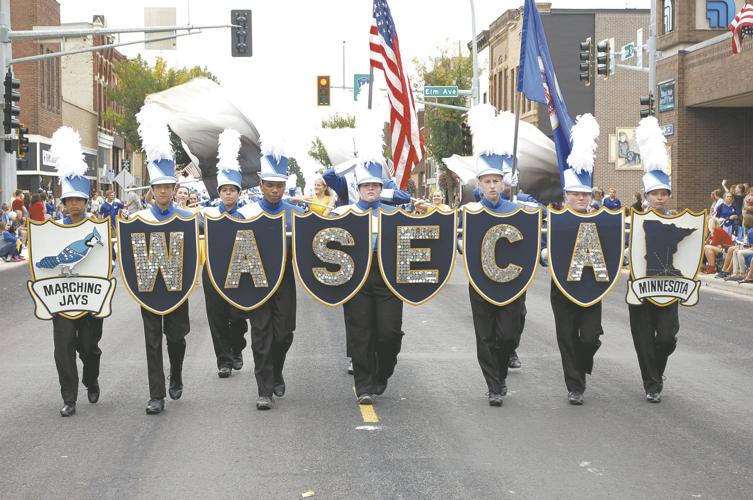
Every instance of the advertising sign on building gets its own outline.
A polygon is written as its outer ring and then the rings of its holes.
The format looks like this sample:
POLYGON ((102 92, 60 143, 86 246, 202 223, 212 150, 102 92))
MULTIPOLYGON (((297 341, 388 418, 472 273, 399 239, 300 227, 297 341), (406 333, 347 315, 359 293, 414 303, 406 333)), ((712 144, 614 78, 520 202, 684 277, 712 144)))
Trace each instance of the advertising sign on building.
POLYGON ((659 99, 658 108, 659 112, 669 111, 675 109, 675 80, 664 82, 659 84, 659 99))

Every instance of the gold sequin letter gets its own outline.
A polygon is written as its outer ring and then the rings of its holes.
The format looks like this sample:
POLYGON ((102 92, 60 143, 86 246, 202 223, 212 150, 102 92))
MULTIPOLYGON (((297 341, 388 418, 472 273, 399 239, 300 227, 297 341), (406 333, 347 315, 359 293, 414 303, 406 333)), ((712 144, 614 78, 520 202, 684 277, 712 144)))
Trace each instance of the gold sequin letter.
POLYGON ((410 244, 412 239, 439 239, 440 227, 435 225, 431 226, 420 225, 422 226, 397 226, 397 283, 404 284, 413 284, 424 283, 435 284, 439 282, 439 271, 436 269, 422 269, 418 270, 409 268, 412 262, 431 262, 431 250, 428 248, 412 248, 410 244))
POLYGON ((496 245, 498 241, 503 238, 507 240, 511 243, 517 242, 523 239, 522 233, 515 227, 508 224, 498 224, 491 228, 486 232, 482 241, 482 250, 481 254, 482 266, 485 275, 491 280, 500 283, 510 282, 519 276, 523 268, 512 263, 503 268, 499 267, 496 262, 496 245))
POLYGON ((595 223, 580 223, 574 249, 572 256, 567 279, 569 281, 580 281, 582 276, 584 267, 588 266, 592 267, 596 282, 609 282, 608 272, 599 237, 597 227, 595 223))
POLYGON ((353 258, 343 251, 330 248, 327 246, 329 242, 336 242, 344 246, 352 246, 356 244, 350 232, 343 228, 330 227, 318 231, 314 237, 312 244, 315 256, 325 263, 338 265, 339 269, 335 272, 331 272, 325 267, 316 267, 312 268, 312 272, 316 280, 325 285, 332 286, 337 286, 345 284, 351 279, 355 271, 353 258))
POLYGON ((256 288, 269 286, 256 241, 254 230, 237 230, 235 240, 224 288, 238 288, 243 273, 250 273, 254 285, 256 288))
POLYGON ((184 232, 170 232, 170 246, 168 251, 164 232, 151 232, 150 237, 150 243, 147 247, 145 233, 133 233, 131 240, 136 272, 138 292, 152 292, 158 275, 161 271, 167 290, 171 292, 182 291, 183 252, 184 248, 184 232))

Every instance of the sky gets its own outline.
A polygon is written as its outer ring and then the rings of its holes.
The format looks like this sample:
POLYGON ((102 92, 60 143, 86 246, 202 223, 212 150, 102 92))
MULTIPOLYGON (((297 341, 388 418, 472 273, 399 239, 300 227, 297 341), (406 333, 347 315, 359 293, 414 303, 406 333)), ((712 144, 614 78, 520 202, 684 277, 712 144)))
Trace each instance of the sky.
MULTIPOLYGON (((336 112, 350 112, 354 104, 352 90, 332 89, 332 106, 316 107, 316 75, 330 75, 333 86, 342 86, 344 65, 346 86, 352 86, 354 73, 369 73, 368 35, 373 0, 157 0, 59 0, 61 8, 61 23, 90 22, 95 14, 105 15, 107 27, 114 28, 144 26, 144 7, 176 7, 177 25, 209 25, 230 23, 230 9, 252 9, 252 31, 253 57, 232 58, 229 29, 207 30, 200 34, 177 38, 177 50, 145 51, 142 44, 119 48, 129 58, 141 53, 149 62, 160 56, 176 67, 204 66, 216 75, 229 97, 254 123, 263 136, 265 122, 284 122, 291 133, 294 154, 306 171, 315 168, 305 154, 322 119, 336 112)), ((402 59, 406 65, 416 59, 426 61, 445 47, 457 52, 458 42, 464 47, 472 38, 470 0, 389 0, 400 43, 402 59)), ((507 9, 521 6, 524 0, 475 0, 476 32, 484 30, 507 9)), ((649 8, 650 0, 552 0, 552 8, 649 8)), ((141 40, 144 34, 120 35, 120 41, 141 40)), ((409 74, 416 74, 410 63, 409 74)))

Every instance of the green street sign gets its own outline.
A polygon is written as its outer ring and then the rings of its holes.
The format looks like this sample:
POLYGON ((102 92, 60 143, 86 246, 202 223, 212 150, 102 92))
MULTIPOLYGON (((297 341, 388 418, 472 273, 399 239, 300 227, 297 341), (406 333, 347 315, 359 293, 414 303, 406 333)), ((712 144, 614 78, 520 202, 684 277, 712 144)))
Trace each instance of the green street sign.
POLYGON ((368 74, 354 74, 354 83, 353 87, 354 93, 354 101, 357 100, 359 94, 362 86, 363 86, 369 83, 370 75, 368 74))
POLYGON ((635 43, 631 42, 622 47, 621 60, 624 61, 631 59, 636 56, 636 47, 635 43))
POLYGON ((457 86, 425 86, 423 93, 424 97, 451 98, 458 97, 459 95, 457 86))

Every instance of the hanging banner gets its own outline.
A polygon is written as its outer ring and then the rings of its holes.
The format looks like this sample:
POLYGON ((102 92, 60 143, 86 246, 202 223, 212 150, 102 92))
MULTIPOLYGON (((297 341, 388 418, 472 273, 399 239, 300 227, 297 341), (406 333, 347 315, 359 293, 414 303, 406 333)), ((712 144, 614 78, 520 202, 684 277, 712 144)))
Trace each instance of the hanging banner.
POLYGON ((323 217, 313 212, 302 214, 294 214, 292 227, 293 241, 293 263, 295 272, 302 286, 316 301, 328 306, 337 306, 346 302, 360 290, 367 278, 372 258, 371 217, 368 212, 362 213, 349 211, 340 216, 323 217))
POLYGON ((285 229, 285 214, 282 212, 274 216, 262 213, 251 219, 245 220, 235 218, 226 214, 215 218, 206 215, 205 224, 205 237, 207 257, 207 270, 211 283, 223 299, 235 307, 246 311, 258 308, 270 298, 281 284, 287 255, 285 229))
POLYGON ((646 300, 656 305, 664 307, 679 301, 682 305, 692 306, 698 303, 700 283, 696 278, 702 264, 706 221, 706 212, 693 212, 686 209, 678 215, 672 216, 662 215, 652 210, 646 213, 631 211, 631 232, 629 257, 630 269, 630 277, 626 299, 627 304, 637 305, 646 300))
POLYGON ((199 236, 197 215, 187 218, 176 215, 162 222, 147 221, 138 216, 127 220, 117 217, 118 261, 125 288, 142 307, 155 314, 164 315, 173 311, 187 300, 197 280, 199 265, 199 236))
POLYGON ((551 276, 556 286, 574 303, 582 307, 588 307, 602 300, 614 287, 618 279, 622 268, 625 244, 624 225, 624 212, 620 210, 610 210, 603 207, 594 213, 585 214, 566 209, 561 211, 549 210, 547 228, 547 249, 551 276))
POLYGON ((542 213, 541 209, 531 211, 521 208, 509 214, 494 213, 483 207, 477 211, 466 208, 463 212, 463 256, 466 273, 472 287, 488 302, 497 306, 504 306, 514 301, 526 292, 532 282, 538 268, 541 245, 541 235, 542 213))
POLYGON ((50 219, 40 222, 29 220, 28 232, 29 260, 31 280, 27 282, 27 288, 35 304, 35 317, 49 321, 56 313, 72 320, 89 313, 98 318, 108 317, 111 312, 111 301, 117 284, 112 275, 112 264, 110 251, 111 229, 109 218, 102 220, 88 217, 76 224, 64 225, 50 219))
POLYGON ((413 305, 419 305, 427 301, 437 294, 448 280, 454 266, 457 247, 456 243, 457 211, 445 212, 437 210, 425 215, 414 215, 401 210, 386 212, 379 209, 379 228, 378 255, 381 274, 387 286, 400 300, 413 305))

